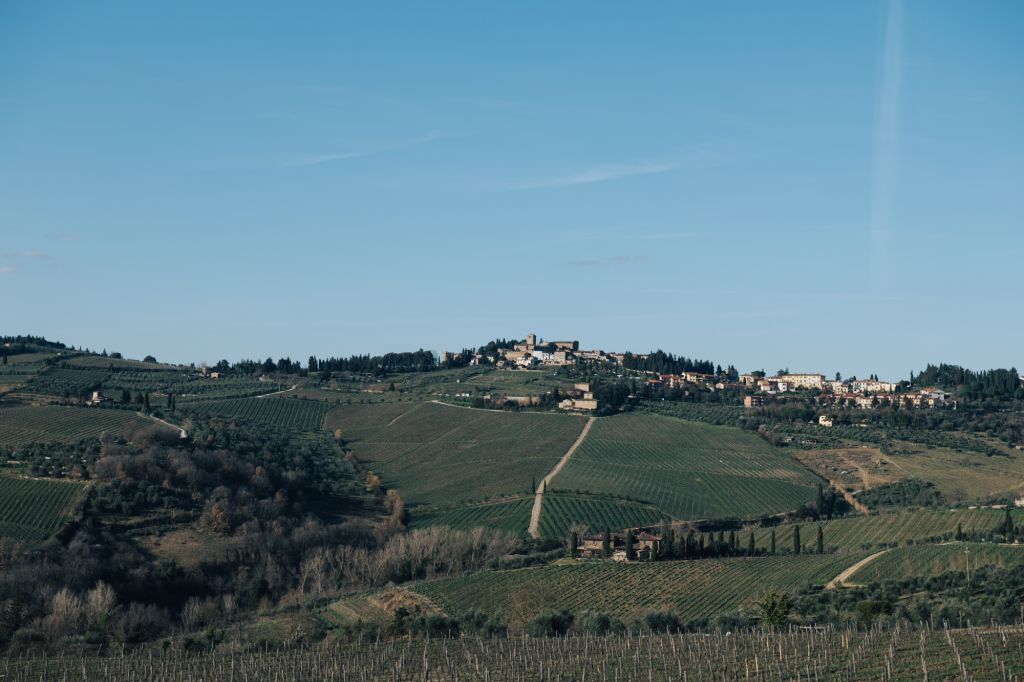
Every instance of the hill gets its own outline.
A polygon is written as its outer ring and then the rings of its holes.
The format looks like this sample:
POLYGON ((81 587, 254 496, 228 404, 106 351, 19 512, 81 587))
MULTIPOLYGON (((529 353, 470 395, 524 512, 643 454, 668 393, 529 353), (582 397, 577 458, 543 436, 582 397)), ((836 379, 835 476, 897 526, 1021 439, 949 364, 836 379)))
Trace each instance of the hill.
MULTIPOLYGON (((627 497, 652 506, 662 514, 678 519, 690 519, 758 516, 786 511, 811 501, 820 480, 781 450, 765 442, 756 435, 736 428, 717 426, 653 414, 632 413, 598 420, 585 441, 552 483, 551 489, 612 494, 627 497)), ((591 517, 576 520, 600 527, 599 519, 591 517)))

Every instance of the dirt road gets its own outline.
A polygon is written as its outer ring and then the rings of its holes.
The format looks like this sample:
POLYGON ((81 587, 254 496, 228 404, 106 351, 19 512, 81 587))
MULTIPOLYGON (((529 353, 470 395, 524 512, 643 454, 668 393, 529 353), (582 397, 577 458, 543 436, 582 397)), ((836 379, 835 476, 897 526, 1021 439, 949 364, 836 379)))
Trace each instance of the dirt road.
POLYGON ((595 417, 589 417, 579 436, 550 472, 542 479, 537 488, 535 495, 528 532, 533 538, 539 538, 539 522, 542 505, 543 493, 552 480, 564 466, 572 455, 583 442, 596 419, 595 417))
POLYGON ((853 587, 856 585, 848 584, 846 581, 862 568, 875 560, 880 556, 890 550, 886 549, 868 556, 849 567, 843 571, 837 576, 826 584, 826 589, 834 589, 844 587, 853 587))

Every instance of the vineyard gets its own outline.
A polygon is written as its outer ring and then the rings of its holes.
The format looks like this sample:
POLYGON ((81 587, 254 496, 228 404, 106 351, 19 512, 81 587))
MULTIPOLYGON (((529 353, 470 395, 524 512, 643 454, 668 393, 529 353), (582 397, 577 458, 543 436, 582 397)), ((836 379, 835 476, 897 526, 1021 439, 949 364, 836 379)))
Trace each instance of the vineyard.
POLYGON ((151 680, 239 680, 350 681, 381 680, 435 682, 454 680, 590 680, 594 682, 654 680, 755 680, 766 682, 797 680, 966 680, 1019 682, 1024 673, 1024 628, 1018 625, 983 629, 915 630, 904 627, 864 631, 855 629, 789 630, 779 632, 749 631, 704 634, 595 636, 573 635, 562 638, 525 638, 397 639, 345 645, 330 642, 280 651, 254 647, 242 652, 163 653, 141 650, 106 657, 73 655, 9 660, 4 672, 9 682, 36 682, 40 680, 101 679, 116 682, 151 680))
MULTIPOLYGON (((923 509, 896 513, 848 517, 822 522, 826 549, 838 549, 844 551, 857 551, 903 544, 909 541, 919 542, 949 539, 955 535, 959 523, 964 533, 991 531, 1003 520, 1003 511, 990 509, 927 510, 923 509)), ((800 526, 802 543, 811 543, 815 540, 817 523, 809 522, 801 524, 784 524, 775 528, 777 546, 779 550, 792 548, 793 527, 800 526)), ((754 534, 758 548, 769 547, 771 529, 757 529, 754 534)), ((1024 523, 1024 510, 1013 514, 1016 523, 1024 523)))
POLYGON ((552 488, 614 494, 640 500, 657 508, 659 512, 680 519, 747 517, 790 510, 812 500, 819 479, 785 453, 771 446, 755 435, 738 429, 714 426, 651 414, 633 413, 598 420, 585 441, 552 483, 552 488))
POLYGON ((660 524, 669 520, 666 516, 650 506, 631 501, 618 499, 607 496, 581 495, 554 490, 550 490, 544 494, 539 528, 542 538, 566 539, 572 526, 587 526, 590 532, 600 532, 606 530, 618 530, 629 527, 652 526, 660 524))
POLYGON ((84 438, 99 436, 103 431, 118 436, 130 437, 143 429, 154 428, 153 422, 132 412, 123 410, 54 406, 18 406, 0 409, 0 446, 17 448, 32 442, 63 442, 72 443, 84 438))
POLYGON ((562 609, 576 612, 588 609, 606 611, 625 618, 645 609, 670 608, 684 620, 710 617, 748 606, 767 589, 790 591, 811 583, 824 583, 861 558, 860 554, 826 555, 625 563, 598 561, 573 562, 510 570, 489 571, 415 584, 409 589, 425 596, 449 614, 461 614, 475 608, 502 615, 511 622, 523 622, 543 611, 562 609))
POLYGON ((75 396, 100 388, 108 373, 102 370, 80 369, 69 369, 57 367, 51 367, 31 379, 23 389, 27 392, 60 396, 66 393, 75 396))
POLYGON ((374 405, 343 405, 332 410, 325 421, 326 429, 340 428, 347 445, 361 462, 383 478, 385 486, 396 488, 407 503, 439 506, 497 498, 503 495, 529 493, 532 483, 544 476, 562 456, 582 430, 585 420, 568 415, 500 412, 462 408, 429 403, 383 403, 374 405))
POLYGON ((462 530, 466 530, 478 527, 484 527, 520 533, 524 533, 529 523, 533 497, 525 495, 519 497, 439 509, 416 509, 411 515, 410 528, 420 528, 429 526, 442 525, 462 530))
POLYGON ((917 577, 929 577, 941 575, 950 571, 966 572, 969 563, 971 571, 986 566, 1005 567, 1024 563, 1024 547, 1011 545, 999 545, 971 542, 958 542, 949 544, 902 547, 887 551, 852 575, 849 582, 860 584, 917 577))
POLYGON ((200 415, 206 416, 253 421, 282 428, 306 431, 319 431, 329 406, 321 401, 270 397, 265 399, 251 398, 242 398, 212 401, 203 401, 184 404, 183 408, 200 415))
POLYGON ((58 530, 77 503, 81 500, 86 487, 82 484, 72 482, 11 477, 0 475, 0 536, 24 543, 33 543, 45 540, 58 530))

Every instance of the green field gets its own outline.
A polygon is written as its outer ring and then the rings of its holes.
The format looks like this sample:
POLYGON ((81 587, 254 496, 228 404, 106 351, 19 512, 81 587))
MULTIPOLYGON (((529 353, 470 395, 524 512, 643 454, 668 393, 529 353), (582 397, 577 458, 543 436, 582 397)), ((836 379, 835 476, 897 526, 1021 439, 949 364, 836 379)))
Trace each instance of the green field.
POLYGON ((668 517, 649 505, 604 496, 582 495, 552 490, 544 494, 539 527, 541 537, 559 539, 566 538, 573 526, 586 526, 589 532, 600 532, 606 530, 616 531, 630 527, 653 526, 669 521, 668 517))
POLYGON ((983 566, 993 566, 1004 567, 1024 563, 1024 546, 1000 545, 972 542, 955 542, 949 544, 902 547, 889 550, 866 565, 850 577, 849 582, 859 584, 919 577, 933 577, 952 571, 966 572, 969 559, 971 572, 983 566))
POLYGON ((441 525, 463 530, 479 527, 485 527, 519 533, 525 533, 528 527, 533 500, 533 496, 523 495, 518 497, 438 509, 417 509, 411 514, 409 526, 413 528, 441 525))
POLYGON ((192 402, 182 407, 199 415, 254 421, 282 428, 310 431, 320 430, 329 405, 321 401, 293 399, 284 397, 268 397, 266 398, 245 398, 192 402))
POLYGON ((83 438, 99 436, 103 431, 118 436, 131 437, 145 429, 159 428, 151 421, 128 410, 55 406, 18 406, 0 409, 0 446, 15 448, 34 442, 75 442, 83 438))
POLYGON ((67 519, 77 503, 81 501, 87 486, 76 482, 22 478, 0 475, 0 536, 27 543, 41 542, 54 534, 67 519))
POLYGON ((749 517, 790 510, 813 499, 819 479, 783 451, 768 444, 754 434, 733 428, 716 426, 646 413, 632 413, 598 420, 585 441, 552 483, 552 489, 607 493, 633 498, 654 506, 661 512, 678 519, 749 517))
POLYGON ((447 613, 460 614, 475 608, 503 615, 512 622, 521 622, 540 612, 556 609, 566 609, 574 612, 589 609, 603 610, 625 618, 645 609, 670 608, 685 620, 712 616, 747 606, 767 589, 794 590, 810 583, 825 583, 862 557, 858 554, 841 555, 810 555, 685 561, 624 563, 600 561, 569 562, 514 570, 489 571, 415 584, 409 589, 427 597, 447 613))
POLYGON ((431 403, 386 403, 373 405, 341 405, 330 411, 325 421, 326 429, 341 428, 347 445, 362 463, 381 475, 387 487, 396 488, 407 503, 448 507, 460 502, 489 500, 503 495, 529 492, 532 482, 541 479, 566 451, 579 434, 586 421, 582 418, 557 414, 499 412, 447 406, 431 403))
MULTIPOLYGON (((993 509, 977 509, 931 510, 925 509, 886 514, 847 517, 823 522, 825 548, 837 548, 844 551, 858 551, 885 545, 902 544, 909 540, 918 542, 952 537, 960 523, 964 532, 993 530, 1003 519, 1004 511, 993 509)), ((805 545, 815 542, 817 522, 809 522, 801 524, 784 524, 775 528, 777 548, 781 550, 792 548, 793 525, 801 525, 801 540, 805 545)), ((768 547, 771 529, 757 529, 754 534, 758 548, 768 547)), ((1015 523, 1024 523, 1024 511, 1016 511, 1014 515, 1015 523)))

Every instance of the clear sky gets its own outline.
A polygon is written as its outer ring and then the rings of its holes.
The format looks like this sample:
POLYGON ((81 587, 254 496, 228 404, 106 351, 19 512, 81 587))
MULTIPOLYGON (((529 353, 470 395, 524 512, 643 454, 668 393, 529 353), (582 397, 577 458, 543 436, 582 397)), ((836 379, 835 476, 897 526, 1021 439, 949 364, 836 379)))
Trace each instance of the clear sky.
POLYGON ((580 338, 583 346, 642 352, 657 348, 739 367, 903 376, 931 361, 983 368, 1024 364, 1024 2, 1009 1, 600 3, 589 2, 301 3, 221 2, 48 2, 9 0, 0 4, 0 333, 35 333, 98 349, 184 361, 458 348, 500 337, 580 338))

